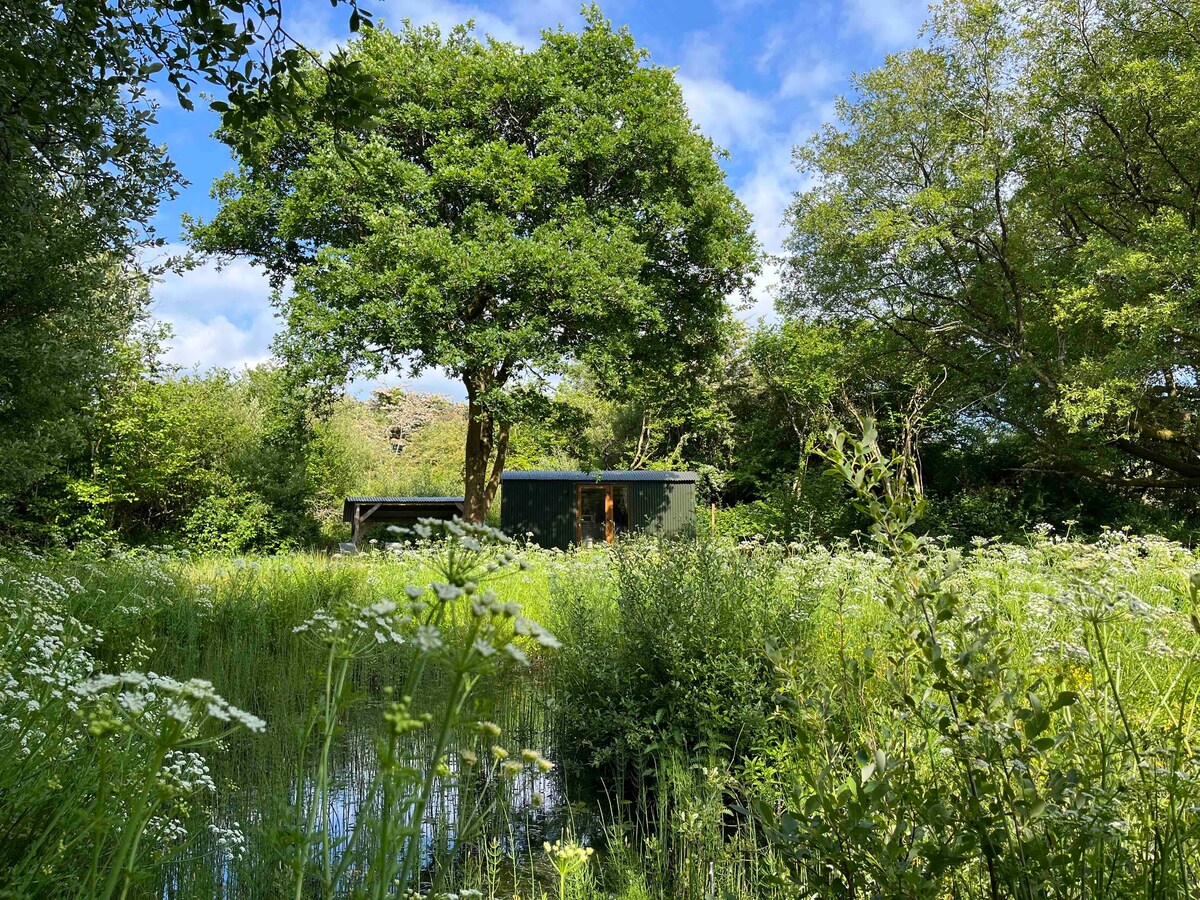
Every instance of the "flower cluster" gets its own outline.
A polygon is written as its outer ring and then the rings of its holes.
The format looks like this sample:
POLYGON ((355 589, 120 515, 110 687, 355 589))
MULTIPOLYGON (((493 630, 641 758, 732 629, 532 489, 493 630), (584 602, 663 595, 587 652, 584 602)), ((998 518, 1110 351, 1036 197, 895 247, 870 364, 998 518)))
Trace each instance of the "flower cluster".
POLYGON ((50 711, 61 705, 73 712, 78 706, 69 686, 93 674, 96 663, 88 648, 100 642, 101 634, 56 608, 82 588, 74 577, 56 580, 43 573, 23 571, 9 563, 0 560, 0 663, 4 664, 0 680, 0 753, 10 753, 22 758, 29 757, 34 747, 59 746, 60 751, 70 750, 78 736, 64 731, 50 711))
POLYGON ((190 733, 196 733, 205 723, 212 721, 232 727, 243 727, 253 732, 265 731, 266 724, 262 719, 232 705, 216 692, 211 682, 196 678, 184 682, 154 673, 127 672, 99 675, 72 687, 72 692, 82 701, 110 699, 130 723, 148 721, 154 726, 165 720, 170 720, 190 733))
POLYGON ((162 844, 179 844, 188 838, 187 826, 177 818, 165 815, 154 815, 147 821, 146 832, 162 844))
POLYGON ((573 841, 564 842, 557 839, 553 844, 547 841, 543 846, 553 865, 560 875, 567 875, 586 866, 594 854, 594 848, 589 846, 585 847, 573 841))
POLYGON ((159 794, 165 798, 181 798, 197 792, 205 791, 215 793, 216 787, 204 757, 194 751, 182 750, 170 750, 166 755, 156 777, 159 794))
POLYGON ((336 648, 340 656, 361 657, 380 645, 398 645, 406 642, 402 632, 413 620, 413 613, 400 608, 394 601, 384 599, 359 607, 352 607, 333 613, 325 609, 318 610, 307 620, 293 629, 294 633, 310 636, 322 645, 336 648))
MULTIPOLYGON (((113 830, 123 835, 145 835, 142 852, 157 862, 189 840, 189 823, 218 790, 205 758, 194 749, 239 728, 262 732, 266 723, 222 698, 210 682, 199 679, 179 680, 141 669, 153 648, 139 637, 128 641, 117 655, 129 670, 116 674, 99 674, 93 651, 104 636, 67 613, 86 589, 74 575, 56 573, 52 560, 32 559, 41 571, 11 561, 0 558, 0 761, 5 783, 26 793, 14 793, 10 810, 18 814, 31 798, 95 796, 91 840, 114 842, 113 830), (128 736, 118 743, 93 740, 111 734, 128 736), (97 778, 107 789, 96 793, 97 778)), ((70 562, 89 583, 88 591, 102 602, 109 618, 144 617, 149 609, 176 596, 176 585, 163 553, 115 552, 106 559, 87 559, 87 551, 75 551, 70 562)), ((246 838, 235 828, 214 830, 218 848, 236 855, 246 838)), ((10 834, 19 832, 22 823, 5 809, 0 818, 10 834)), ((52 835, 68 848, 79 844, 74 834, 52 835)), ((132 856, 139 842, 124 842, 132 856)), ((111 865, 118 869, 127 863, 115 858, 111 865)))
POLYGON ((245 854, 247 845, 246 838, 237 823, 232 823, 228 826, 222 826, 214 822, 210 824, 210 829, 219 852, 227 854, 236 860, 245 854))

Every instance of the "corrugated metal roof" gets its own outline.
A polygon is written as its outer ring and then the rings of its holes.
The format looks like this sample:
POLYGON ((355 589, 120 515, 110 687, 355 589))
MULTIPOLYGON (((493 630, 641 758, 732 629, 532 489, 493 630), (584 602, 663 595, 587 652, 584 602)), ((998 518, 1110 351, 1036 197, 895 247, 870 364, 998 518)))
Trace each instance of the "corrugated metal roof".
POLYGON ((348 504, 380 503, 405 504, 442 504, 465 503, 465 498, 461 496, 457 497, 408 497, 366 496, 357 496, 355 497, 346 497, 344 502, 348 504))
POLYGON ((583 482, 634 482, 638 481, 659 482, 697 482, 697 474, 689 472, 680 472, 645 470, 630 471, 626 470, 610 470, 594 472, 538 470, 539 471, 505 471, 502 476, 502 481, 535 480, 583 482))

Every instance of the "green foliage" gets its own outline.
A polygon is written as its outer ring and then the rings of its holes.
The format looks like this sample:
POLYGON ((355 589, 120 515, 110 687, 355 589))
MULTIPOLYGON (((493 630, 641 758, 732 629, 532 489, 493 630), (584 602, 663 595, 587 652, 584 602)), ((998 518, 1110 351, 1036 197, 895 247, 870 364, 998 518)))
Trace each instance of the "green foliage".
POLYGON ((747 213, 726 185, 712 144, 694 131, 672 71, 648 64, 627 31, 614 31, 593 7, 582 32, 546 31, 541 46, 528 52, 500 42, 481 43, 461 28, 443 37, 435 28, 369 29, 348 52, 379 94, 372 120, 352 134, 337 131, 327 109, 329 82, 314 70, 304 78, 307 105, 298 124, 279 118, 267 121, 259 145, 240 154, 239 169, 216 185, 222 208, 212 222, 192 226, 195 246, 215 253, 247 255, 266 266, 276 280, 293 279, 293 293, 284 303, 289 328, 282 349, 306 379, 339 386, 352 371, 440 366, 464 382, 470 404, 464 469, 468 517, 479 518, 495 495, 512 425, 543 410, 541 380, 582 359, 603 372, 606 383, 627 383, 655 372, 686 381, 715 361, 729 314, 725 297, 746 286, 755 251, 747 213))
POLYGON ((849 389, 855 356, 845 340, 832 329, 792 320, 773 327, 762 324, 748 335, 741 352, 742 377, 736 382, 733 410, 737 427, 737 438, 732 453, 731 482, 736 489, 765 491, 797 473, 811 453, 814 436, 822 432, 833 415, 841 393, 849 389))
POLYGON ((461 405, 448 408, 405 437, 403 449, 397 452, 389 435, 389 429, 396 427, 385 411, 372 404, 344 397, 335 404, 328 415, 314 423, 307 465, 315 489, 318 514, 328 526, 332 520, 340 523, 343 497, 354 495, 413 496, 462 496, 461 450, 466 434, 465 410, 461 405))
MULTIPOLYGON (((1187 590, 1197 553, 1165 541, 1110 533, 1090 544, 1033 534, 1017 545, 977 541, 951 575, 948 554, 925 542, 917 569, 901 567, 888 554, 813 545, 742 550, 717 542, 673 565, 679 547, 637 542, 624 563, 607 550, 562 554, 528 549, 531 570, 513 570, 496 587, 572 643, 547 657, 529 634, 516 638, 533 666, 479 679, 462 714, 500 724, 504 740, 466 728, 450 749, 448 786, 457 786, 460 748, 499 768, 522 748, 552 745, 576 778, 544 781, 547 808, 518 805, 530 781, 480 783, 487 822, 444 873, 446 890, 553 897, 559 883, 541 841, 572 840, 598 848, 589 870, 567 879, 568 896, 598 898, 758 898, 871 896, 990 896, 980 823, 994 826, 1001 896, 1025 897, 1035 875, 1034 896, 1178 896, 1175 868, 1200 853, 1190 769, 1200 642, 1187 615, 1199 599, 1187 590), (924 601, 951 614, 934 625, 946 674, 934 675, 922 624, 909 616, 924 601), (981 805, 972 810, 966 763, 978 776, 981 805), (741 733, 728 747, 709 722, 741 733), (961 727, 953 728, 947 689, 959 706, 961 727), (706 585, 710 580, 735 599, 723 604, 706 585), (511 750, 507 761, 490 755, 493 742, 511 750), (1053 710, 1062 692, 1078 699, 1053 710)), ((56 756, 89 722, 53 697, 75 678, 76 648, 97 671, 151 671, 212 681, 229 701, 270 723, 263 734, 238 733, 203 751, 216 792, 200 787, 164 811, 188 829, 182 838, 157 816, 138 847, 130 896, 211 897, 227 889, 255 896, 292 896, 301 846, 307 859, 306 897, 326 893, 324 871, 336 871, 350 831, 331 820, 332 870, 326 867, 316 792, 328 697, 339 708, 325 771, 334 810, 365 810, 390 724, 436 716, 453 683, 435 650, 406 716, 389 707, 414 662, 414 643, 357 643, 342 692, 325 688, 331 646, 311 633, 318 621, 348 623, 412 585, 438 581, 439 549, 420 543, 399 554, 295 554, 249 560, 146 552, 14 554, 0 566, 0 602, 13 608, 0 622, 0 653, 17 684, 0 682, 0 715, 51 734, 28 765, 18 749, 23 732, 0 727, 0 825, 11 838, 0 849, 0 882, 63 886, 75 894, 92 862, 69 842, 92 822, 102 758, 86 746, 56 756), (306 765, 297 753, 314 705, 318 712, 306 765), (53 825, 66 846, 30 843, 53 825), (301 806, 294 799, 299 776, 310 785, 301 806), (43 662, 61 675, 40 681, 43 662)), ((151 761, 131 746, 129 755, 110 754, 109 783, 133 797, 151 761)), ((448 602, 439 633, 447 648, 459 648, 476 619, 461 596, 448 602)), ((369 823, 354 844, 345 877, 367 879, 379 832, 369 823)), ((436 755, 433 723, 406 733, 407 760, 418 772, 436 755)), ((119 802, 103 818, 102 859, 119 845, 130 806, 119 802)), ((437 818, 448 826, 458 814, 449 794, 438 794, 437 818)), ((851 473, 865 461, 847 451, 851 473)))
MULTIPOLYGON (((0 242, 0 328, 0 522, 22 519, 31 503, 37 503, 39 488, 73 459, 86 444, 88 428, 105 412, 102 396, 109 391, 124 365, 120 348, 126 344, 145 303, 145 286, 135 274, 123 271, 120 263, 104 264, 87 252, 56 267, 45 264, 42 253, 68 253, 46 247, 39 238, 36 260, 16 257, 30 248, 5 246, 9 233, 0 242)), ((67 241, 66 232, 49 223, 47 230, 56 240, 67 241)))
MULTIPOLYGON (((828 454, 833 471, 849 486, 889 561, 879 573, 879 592, 890 613, 890 628, 856 652, 839 634, 840 678, 820 686, 803 646, 775 654, 798 753, 788 812, 781 817, 768 801, 756 804, 797 884, 819 895, 937 897, 950 890, 986 897, 1075 897, 1081 889, 1098 897, 1186 896, 1200 839, 1200 824, 1186 809, 1193 760, 1184 735, 1194 727, 1194 668, 1200 660, 1200 622, 1171 605, 1155 606, 1114 588, 1101 565, 1088 580, 1069 578, 1059 598, 1071 641, 1023 661, 1014 613, 1047 625, 1055 617, 1048 606, 1016 612, 971 596, 960 582, 961 554, 944 551, 916 530, 924 507, 910 460, 884 453, 869 425, 861 440, 835 432, 828 454), (1150 687, 1166 674, 1142 663, 1143 678, 1131 677, 1128 653, 1148 652, 1172 658, 1165 695, 1150 687)), ((1194 574, 1189 594, 1179 589, 1179 601, 1197 601, 1194 574)))
MULTIPOLYGON (((175 194, 181 180, 164 149, 147 135, 157 109, 150 87, 160 77, 175 87, 179 103, 190 110, 192 89, 201 80, 221 90, 225 99, 213 103, 240 132, 268 107, 286 111, 295 82, 264 95, 258 91, 269 75, 297 74, 302 56, 282 26, 280 5, 272 0, 185 3, 144 0, 44 2, 40 0, 13 0, 0 8, 0 259, 0 519, 22 519, 48 477, 63 470, 86 439, 84 432, 104 409, 102 396, 123 365, 122 350, 147 308, 147 276, 141 254, 157 244, 152 224, 160 201, 175 194)), ((349 121, 359 92, 342 60, 325 62, 349 121)), ((354 24, 363 15, 352 0, 354 24)))
POLYGON ((849 535, 861 522, 841 491, 811 468, 791 483, 760 490, 761 499, 717 509, 715 533, 721 537, 741 540, 788 543, 809 540, 833 540, 849 535))
POLYGON ((312 534, 311 487, 304 470, 305 439, 289 440, 286 389, 277 371, 253 370, 237 377, 219 370, 204 376, 181 376, 158 369, 153 344, 148 347, 128 346, 122 354, 124 368, 108 380, 99 398, 102 409, 80 434, 79 445, 24 509, 21 527, 30 536, 70 542, 96 538, 112 541, 139 541, 163 537, 192 541, 197 549, 237 552, 272 549, 312 534))
MULTIPOLYGON (((720 758, 734 758, 761 739, 774 697, 766 656, 745 651, 785 633, 792 637, 803 624, 779 595, 768 564, 722 546, 686 541, 634 541, 619 546, 614 557, 615 584, 610 598, 577 593, 573 584, 565 583, 554 601, 554 627, 566 644, 555 671, 564 704, 563 726, 566 746, 577 765, 600 768, 619 783, 662 750, 675 749, 686 753, 705 746, 720 758)), ((768 560, 778 550, 765 550, 768 560)))
POLYGON ((187 545, 201 552, 214 552, 235 554, 277 548, 281 545, 281 525, 272 508, 261 496, 250 492, 239 492, 211 495, 201 500, 183 523, 182 533, 187 545))
POLYGON ((691 469, 699 466, 725 464, 734 440, 734 421, 726 399, 732 387, 729 369, 717 360, 708 370, 688 377, 650 373, 629 385, 605 384, 595 371, 583 366, 574 367, 556 388, 550 421, 585 470, 662 468, 691 469))
POLYGON ((799 151, 803 166, 816 180, 793 204, 788 309, 817 312, 823 321, 878 332, 871 368, 897 373, 922 369, 930 383, 938 383, 937 404, 958 418, 966 411, 1028 441, 1022 464, 1118 486, 1186 489, 1200 483, 1200 442, 1191 410, 1196 404, 1196 283, 1197 230, 1196 63, 1199 9, 1190 3, 1177 8, 1148 0, 1109 0, 1085 6, 1068 0, 1037 5, 948 1, 934 11, 925 47, 891 57, 883 67, 855 78, 855 96, 839 104, 839 119, 799 151))

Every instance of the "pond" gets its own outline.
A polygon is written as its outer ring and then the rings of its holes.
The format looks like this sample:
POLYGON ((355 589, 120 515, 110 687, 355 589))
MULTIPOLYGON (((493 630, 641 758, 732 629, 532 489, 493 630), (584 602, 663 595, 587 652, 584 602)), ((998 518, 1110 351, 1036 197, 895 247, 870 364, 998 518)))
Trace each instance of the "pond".
MULTIPOLYGON (((298 772, 304 721, 296 715, 275 721, 267 734, 237 736, 222 752, 210 754, 211 771, 219 789, 218 825, 240 831, 246 840, 245 851, 232 856, 215 836, 200 835, 188 855, 159 869, 159 882, 145 895, 171 898, 280 896, 292 890, 297 833, 305 825, 296 800, 306 809, 317 800, 312 773, 314 753, 308 752, 302 786, 298 772)), ((428 886, 437 868, 502 885, 516 881, 516 867, 524 867, 526 877, 544 842, 569 837, 587 845, 599 842, 601 827, 590 807, 569 803, 561 769, 527 766, 511 777, 490 777, 486 765, 465 770, 460 751, 481 753, 479 735, 462 728, 444 756, 449 772, 437 781, 419 825, 423 885, 428 886), (473 823, 468 841, 460 840, 459 825, 465 809, 485 808, 485 820, 473 823)), ((327 801, 331 856, 335 865, 364 816, 366 829, 358 839, 377 849, 372 819, 378 819, 379 799, 375 781, 380 770, 386 701, 375 688, 382 679, 377 672, 358 672, 362 695, 343 718, 331 752, 327 801)), ((553 743, 547 679, 536 673, 499 683, 480 683, 467 718, 485 719, 502 729, 498 741, 518 756, 522 748, 548 752, 553 743)), ((402 751, 403 763, 422 771, 433 757, 432 732, 422 729, 406 734, 402 751)), ((355 896, 359 873, 351 865, 339 880, 338 895, 355 896)), ((424 681, 421 692, 434 708, 444 687, 435 674, 424 681)), ((312 883, 313 896, 321 885, 312 883)))

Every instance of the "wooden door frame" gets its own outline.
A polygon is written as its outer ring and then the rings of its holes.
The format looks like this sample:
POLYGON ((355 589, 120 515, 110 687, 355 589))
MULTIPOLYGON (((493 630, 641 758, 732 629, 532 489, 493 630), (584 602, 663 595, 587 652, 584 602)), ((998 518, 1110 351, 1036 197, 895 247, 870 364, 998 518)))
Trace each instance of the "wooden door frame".
POLYGON ((607 544, 613 544, 615 540, 614 499, 614 483, 577 483, 576 488, 575 520, 576 528, 577 546, 582 546, 582 493, 585 488, 589 490, 605 490, 605 540, 607 544))

